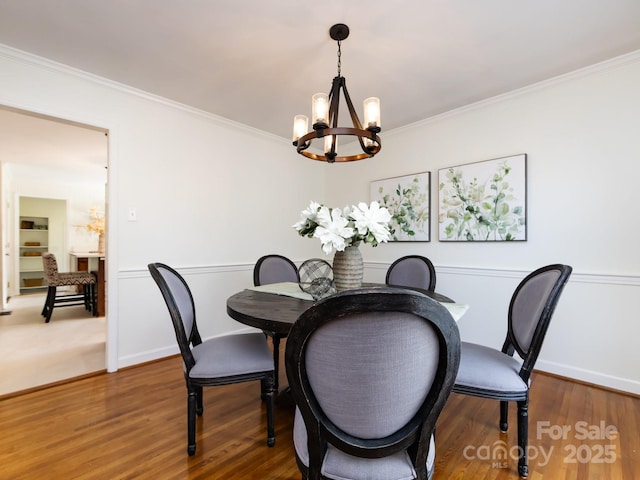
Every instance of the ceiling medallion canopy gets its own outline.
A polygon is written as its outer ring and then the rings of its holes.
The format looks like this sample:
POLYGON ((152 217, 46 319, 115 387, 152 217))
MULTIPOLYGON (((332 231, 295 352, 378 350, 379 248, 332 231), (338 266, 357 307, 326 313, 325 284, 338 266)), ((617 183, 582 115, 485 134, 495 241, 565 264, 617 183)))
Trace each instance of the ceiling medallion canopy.
POLYGON ((364 129, 355 111, 351 99, 347 90, 345 78, 341 75, 341 41, 346 39, 349 34, 349 27, 344 24, 337 24, 332 26, 329 32, 332 39, 337 41, 338 47, 337 75, 333 80, 330 94, 316 93, 312 98, 312 131, 308 131, 308 117, 304 115, 298 115, 294 116, 293 135, 293 144, 297 149, 298 153, 313 160, 324 161, 329 163, 354 161, 372 157, 381 150, 381 141, 377 134, 381 131, 380 122, 380 102, 378 98, 371 97, 364 100, 364 129), (338 137, 343 135, 356 136, 363 152, 347 156, 338 156, 338 137), (338 115, 341 89, 354 127, 338 127, 338 115), (324 155, 312 153, 308 150, 314 139, 324 138, 324 155))

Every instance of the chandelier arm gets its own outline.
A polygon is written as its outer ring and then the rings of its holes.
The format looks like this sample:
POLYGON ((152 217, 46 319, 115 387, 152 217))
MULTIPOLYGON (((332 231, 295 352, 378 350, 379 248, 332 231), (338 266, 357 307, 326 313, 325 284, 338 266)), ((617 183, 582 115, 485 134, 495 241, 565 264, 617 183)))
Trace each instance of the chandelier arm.
POLYGON ((343 78, 344 77, 337 76, 333 79, 331 91, 329 95, 330 99, 329 114, 329 124, 332 128, 336 128, 338 119, 339 112, 340 90, 343 78))
MULTIPOLYGON (((338 125, 339 110, 340 94, 340 89, 343 83, 343 79, 338 70, 338 75, 333 80, 331 90, 329 94, 329 98, 330 102, 328 114, 328 127, 335 129, 338 125)), ((337 137, 334 135, 330 137, 330 144, 324 147, 326 159, 329 163, 333 163, 337 154, 336 150, 337 146, 337 137)), ((327 127, 322 124, 321 128, 325 129, 327 127)), ((326 137, 326 134, 321 135, 326 137)))
POLYGON ((362 130, 362 125, 356 113, 352 102, 346 86, 346 80, 343 76, 342 86, 343 90, 345 99, 351 118, 353 124, 355 128, 362 130))

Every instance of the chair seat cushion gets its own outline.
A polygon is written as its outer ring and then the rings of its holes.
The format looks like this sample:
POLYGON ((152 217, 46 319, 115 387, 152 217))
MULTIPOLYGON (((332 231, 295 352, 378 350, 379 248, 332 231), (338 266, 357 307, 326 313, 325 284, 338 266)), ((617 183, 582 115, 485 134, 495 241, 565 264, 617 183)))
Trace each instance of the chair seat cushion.
MULTIPOLYGON (((338 480, 411 480, 416 479, 416 472, 407 453, 402 451, 384 458, 368 459, 351 456, 328 444, 326 456, 321 470, 323 475, 328 478, 338 480)), ((296 407, 294 423, 294 446, 298 457, 306 467, 309 463, 309 458, 307 446, 307 434, 305 424, 299 411, 296 407)), ((435 443, 432 435, 427 460, 428 479, 432 477, 435 461, 435 443)))
POLYGON ((461 342, 461 351, 460 364, 455 383, 454 392, 461 387, 480 390, 488 393, 493 392, 499 394, 526 394, 529 385, 519 376, 521 365, 519 361, 493 348, 466 342, 461 342))
POLYGON ((265 372, 274 370, 273 358, 265 337, 262 333, 230 335, 214 338, 205 341, 192 349, 192 353, 196 363, 189 373, 190 378, 202 378, 221 377, 239 375, 250 373, 265 372))
POLYGON ((69 272, 67 273, 59 273, 54 276, 48 277, 46 278, 48 286, 58 286, 81 285, 92 284, 96 283, 96 277, 92 273, 84 272, 69 272))

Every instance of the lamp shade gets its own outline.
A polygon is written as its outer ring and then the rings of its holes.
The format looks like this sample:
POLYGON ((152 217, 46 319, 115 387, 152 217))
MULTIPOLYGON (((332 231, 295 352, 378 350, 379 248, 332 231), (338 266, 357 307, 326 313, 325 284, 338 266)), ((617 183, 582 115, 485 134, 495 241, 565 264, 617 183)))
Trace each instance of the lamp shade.
POLYGON ((308 130, 308 124, 309 118, 305 115, 297 115, 294 117, 293 130, 293 136, 292 138, 293 142, 297 142, 299 138, 306 134, 308 130))
POLYGON ((329 155, 333 154, 335 156, 338 146, 338 137, 334 135, 328 135, 324 137, 324 149, 325 155, 329 155), (335 142, 333 146, 333 153, 332 151, 332 143, 335 142))
POLYGON ((312 113, 313 125, 328 125, 329 117, 329 104, 328 95, 324 93, 315 93, 312 98, 312 113))
POLYGON ((370 97, 365 99, 363 103, 364 111, 364 128, 381 128, 380 117, 380 102, 379 98, 375 97, 370 97))

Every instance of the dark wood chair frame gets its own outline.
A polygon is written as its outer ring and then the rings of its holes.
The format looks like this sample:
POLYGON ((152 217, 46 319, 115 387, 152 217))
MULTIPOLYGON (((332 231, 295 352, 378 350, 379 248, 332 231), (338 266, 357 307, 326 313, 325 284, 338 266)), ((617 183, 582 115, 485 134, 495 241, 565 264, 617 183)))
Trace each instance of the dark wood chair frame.
POLYGON ((148 267, 152 277, 157 284, 161 292, 169 311, 184 364, 184 375, 187 391, 188 442, 187 451, 190 456, 194 455, 196 450, 196 416, 203 416, 203 387, 233 384, 250 381, 260 381, 262 392, 266 401, 267 421, 267 444, 271 447, 275 442, 274 417, 274 378, 275 374, 274 370, 220 377, 204 378, 191 378, 189 374, 191 369, 195 366, 195 360, 191 351, 190 345, 195 346, 201 344, 202 340, 197 327, 193 297, 189 287, 184 279, 176 270, 162 263, 151 263, 148 267), (178 305, 173 294, 159 271, 163 269, 167 270, 176 276, 186 288, 192 307, 193 325, 190 333, 186 333, 178 305))
MULTIPOLYGON (((273 348, 273 356, 275 368, 275 382, 274 387, 277 393, 279 387, 279 356, 281 340, 288 336, 285 334, 277 333, 273 331, 263 330, 263 333, 272 340, 273 348)), ((297 282, 301 281, 300 280, 298 269, 292 261, 286 257, 278 254, 267 254, 258 259, 254 267, 253 278, 254 286, 259 286, 262 284, 260 280, 260 270, 264 261, 268 259, 277 258, 290 265, 297 276, 297 282)))
POLYGON ((304 478, 313 480, 324 479, 320 472, 328 442, 349 455, 367 458, 381 458, 403 450, 408 450, 419 479, 427 479, 426 463, 431 437, 434 432, 437 419, 451 392, 458 368, 460 355, 460 341, 457 325, 447 310, 434 300, 419 292, 389 287, 372 287, 342 292, 322 300, 301 315, 291 329, 286 346, 285 361, 288 379, 295 403, 300 410, 307 429, 309 456, 308 468, 296 457, 299 468, 304 478), (439 340, 439 363, 432 387, 419 411, 403 428, 385 438, 373 439, 356 438, 339 429, 323 412, 309 383, 306 372, 305 351, 309 339, 315 331, 327 322, 347 318, 350 314, 367 312, 403 312, 417 315, 432 324, 439 340))
POLYGON ((566 265, 554 264, 537 269, 525 277, 515 290, 510 302, 508 314, 508 330, 501 352, 511 356, 516 352, 523 360, 519 375, 529 387, 525 392, 497 392, 455 384, 452 392, 501 401, 500 402, 500 430, 505 433, 508 429, 508 401, 517 401, 517 416, 519 456, 518 467, 519 475, 523 478, 528 477, 528 461, 527 457, 528 437, 528 416, 530 377, 538 357, 553 314, 562 292, 572 272, 572 267, 566 265), (517 340, 512 323, 512 310, 519 293, 531 279, 543 273, 556 269, 560 273, 548 297, 537 324, 528 350, 524 349, 517 340))
POLYGON ((427 290, 431 291, 435 291, 436 283, 436 273, 435 268, 432 262, 427 258, 423 256, 419 255, 408 255, 400 258, 394 261, 390 266, 387 271, 385 281, 386 285, 390 285, 389 279, 394 268, 404 261, 411 259, 415 259, 423 261, 425 265, 429 271, 430 275, 430 282, 427 290))

